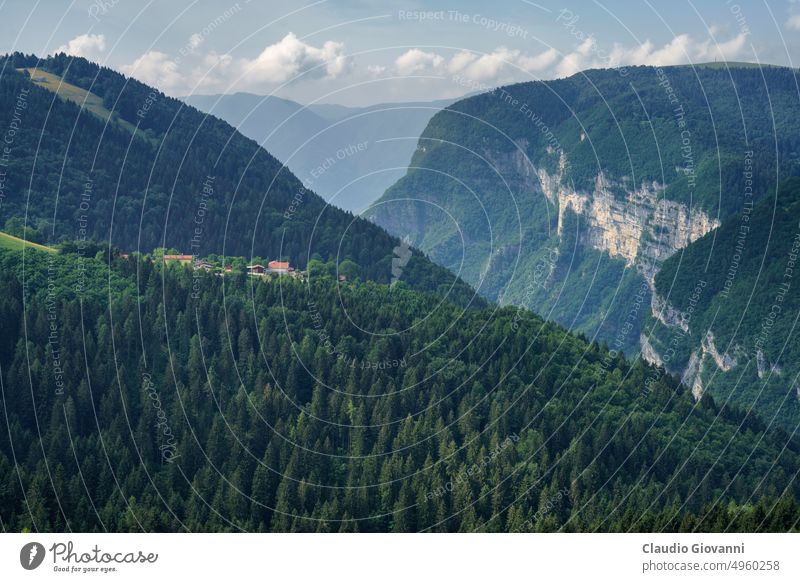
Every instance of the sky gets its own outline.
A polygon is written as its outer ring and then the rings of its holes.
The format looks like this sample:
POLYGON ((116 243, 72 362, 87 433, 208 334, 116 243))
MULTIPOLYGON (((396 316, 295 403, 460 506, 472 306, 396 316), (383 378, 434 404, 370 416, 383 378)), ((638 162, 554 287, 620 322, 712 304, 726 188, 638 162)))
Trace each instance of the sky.
POLYGON ((356 106, 385 102, 448 99, 496 86, 517 82, 564 77, 589 68, 642 64, 665 65, 730 60, 797 66, 800 61, 800 0, 623 0, 615 1, 483 0, 439 1, 417 0, 323 0, 319 1, 255 0, 149 0, 0 0, 0 53, 19 51, 42 56, 60 51, 88 58, 155 86, 171 96, 246 92, 283 97, 305 103, 335 103, 356 106))

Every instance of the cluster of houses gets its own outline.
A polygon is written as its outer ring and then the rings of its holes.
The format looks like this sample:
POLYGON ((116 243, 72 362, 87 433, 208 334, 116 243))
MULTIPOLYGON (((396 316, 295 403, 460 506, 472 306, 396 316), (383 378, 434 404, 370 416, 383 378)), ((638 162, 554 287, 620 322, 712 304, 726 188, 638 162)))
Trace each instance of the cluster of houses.
MULTIPOLYGON (((291 267, 289 262, 273 261, 268 262, 266 266, 259 264, 247 265, 247 271, 248 275, 257 277, 278 276, 286 275, 295 278, 303 278, 304 272, 298 271, 291 267)), ((164 255, 163 259, 166 264, 175 263, 185 265, 192 265, 195 270, 203 270, 210 272, 218 267, 204 259, 196 258, 192 255, 164 255)), ((224 265, 223 273, 232 273, 232 265, 224 265)))

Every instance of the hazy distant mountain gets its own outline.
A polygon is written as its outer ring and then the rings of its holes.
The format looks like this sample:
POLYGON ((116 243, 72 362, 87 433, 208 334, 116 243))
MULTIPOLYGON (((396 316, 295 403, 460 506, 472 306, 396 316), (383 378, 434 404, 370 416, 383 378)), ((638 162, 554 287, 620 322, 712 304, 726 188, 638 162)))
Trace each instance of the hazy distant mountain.
POLYGON ((213 114, 236 126, 240 132, 260 143, 287 166, 290 170, 327 200, 342 208, 356 212, 365 208, 380 197, 386 189, 404 175, 421 133, 435 113, 450 104, 451 100, 424 102, 380 104, 361 108, 354 108, 331 104, 317 104, 306 107, 298 103, 272 96, 262 96, 246 93, 237 93, 230 95, 197 95, 185 97, 184 101, 202 110, 213 114))

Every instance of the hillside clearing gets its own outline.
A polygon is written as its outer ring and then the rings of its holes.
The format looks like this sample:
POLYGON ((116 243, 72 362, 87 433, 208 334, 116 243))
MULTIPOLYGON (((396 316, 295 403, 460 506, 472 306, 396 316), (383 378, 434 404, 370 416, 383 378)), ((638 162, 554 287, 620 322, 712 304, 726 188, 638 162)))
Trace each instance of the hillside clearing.
MULTIPOLYGON (((28 72, 33 83, 56 94, 60 97, 75 104, 108 122, 110 121, 117 124, 133 134, 136 132, 136 127, 129 122, 122 119, 106 108, 101 97, 91 92, 64 81, 62 77, 36 68, 24 68, 18 70, 28 72)), ((144 136, 139 132, 140 137, 144 136)))
POLYGON ((57 249, 29 241, 27 241, 6 233, 0 231, 0 248, 14 250, 22 250, 26 246, 47 252, 58 252, 57 249))

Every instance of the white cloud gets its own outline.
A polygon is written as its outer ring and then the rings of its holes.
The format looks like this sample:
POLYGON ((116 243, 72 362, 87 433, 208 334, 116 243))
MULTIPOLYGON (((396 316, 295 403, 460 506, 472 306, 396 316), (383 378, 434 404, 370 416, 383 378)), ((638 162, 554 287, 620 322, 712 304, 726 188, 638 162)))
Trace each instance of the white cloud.
POLYGON ((458 75, 474 81, 489 82, 511 78, 524 72, 538 72, 548 69, 557 59, 557 51, 551 48, 537 55, 528 55, 516 49, 510 49, 500 46, 490 53, 480 55, 466 50, 458 51, 449 60, 440 54, 414 49, 408 50, 395 60, 395 70, 399 75, 426 74, 445 74, 458 75))
POLYGON ((794 14, 790 15, 784 25, 786 29, 796 31, 800 31, 800 14, 794 14))
POLYGON ((417 73, 432 72, 440 68, 444 64, 444 59, 442 56, 432 52, 426 52, 416 48, 407 51, 395 60, 395 66, 399 75, 412 75, 417 73))
POLYGON ((106 49, 105 35, 82 34, 72 39, 68 43, 57 48, 55 53, 65 53, 72 56, 88 58, 95 58, 101 55, 106 49))
POLYGON ((517 60, 517 64, 526 71, 531 72, 536 72, 544 70, 550 67, 558 58, 558 52, 555 48, 551 48, 537 55, 531 56, 520 55, 520 56, 517 60))
POLYGON ((501 46, 483 55, 464 50, 458 51, 448 59, 443 55, 418 49, 408 50, 395 60, 395 70, 400 75, 424 74, 457 75, 469 80, 486 84, 498 84, 530 80, 532 72, 541 78, 569 76, 585 69, 617 67, 631 65, 647 65, 660 66, 718 60, 732 60, 746 56, 747 44, 747 35, 743 33, 722 42, 715 42, 710 38, 700 40, 682 33, 660 47, 648 40, 638 45, 626 46, 616 43, 609 49, 602 48, 594 37, 586 38, 570 52, 561 55, 554 47, 533 55, 501 46))
MULTIPOLYGON (((555 72, 557 76, 562 77, 571 75, 590 67, 589 63, 593 52, 597 52, 597 45, 596 41, 592 36, 585 40, 573 51, 563 56, 556 67, 555 72)), ((605 66, 611 66, 608 62, 605 66)))
POLYGON ((477 59, 477 55, 469 51, 463 50, 452 57, 448 65, 449 71, 454 74, 465 69, 477 59))
POLYGON ((203 43, 205 39, 200 33, 195 33, 190 36, 188 43, 189 50, 195 51, 203 43))
POLYGON ((650 40, 628 50, 616 44, 611 52, 610 66, 634 64, 645 64, 654 66, 704 62, 715 60, 732 60, 741 57, 745 54, 747 35, 742 33, 725 42, 715 42, 710 39, 699 41, 686 34, 678 35, 672 41, 655 50, 650 40))
POLYGON ((222 88, 224 89, 230 85, 230 78, 236 71, 236 63, 232 56, 228 54, 220 54, 212 52, 203 56, 200 63, 193 68, 189 79, 190 83, 186 90, 199 91, 210 90, 222 88))
POLYGON ((310 75, 315 77, 324 76, 335 78, 346 72, 349 66, 348 60, 344 53, 344 45, 338 42, 326 41, 321 48, 314 47, 301 41, 294 33, 289 33, 280 41, 267 47, 253 60, 244 59, 240 62, 241 72, 250 77, 252 82, 283 83, 302 74, 310 75))
POLYGON ((300 77, 304 79, 324 77, 330 79, 337 78, 349 72, 351 64, 344 52, 344 44, 328 40, 319 48, 301 41, 294 33, 289 33, 279 41, 266 47, 254 58, 235 58, 230 55, 213 52, 203 53, 198 50, 205 41, 200 34, 193 34, 179 56, 173 57, 160 51, 151 51, 141 56, 132 63, 121 67, 123 72, 170 94, 179 94, 197 90, 264 90, 300 77))
POLYGON ((166 54, 158 51, 150 51, 140 57, 130 65, 121 66, 122 72, 139 80, 144 83, 154 86, 168 93, 181 89, 185 86, 186 80, 179 70, 178 62, 166 54))
POLYGON ((717 36, 724 33, 728 30, 727 26, 723 24, 711 24, 708 28, 708 33, 712 36, 717 36))
POLYGON ((657 47, 649 40, 637 45, 627 47, 617 43, 608 51, 599 46, 594 38, 587 38, 573 51, 563 56, 555 69, 555 75, 561 77, 571 75, 585 69, 616 67, 631 65, 640 65, 663 66, 719 60, 731 60, 740 59, 747 55, 747 35, 742 33, 724 42, 715 42, 711 39, 697 40, 687 34, 678 35, 661 47, 657 47))
POLYGON ((451 60, 448 68, 451 73, 456 74, 460 74, 470 79, 477 81, 489 81, 497 78, 503 69, 519 57, 519 51, 515 50, 509 50, 504 47, 500 47, 491 53, 479 56, 463 51, 455 55, 451 60))

